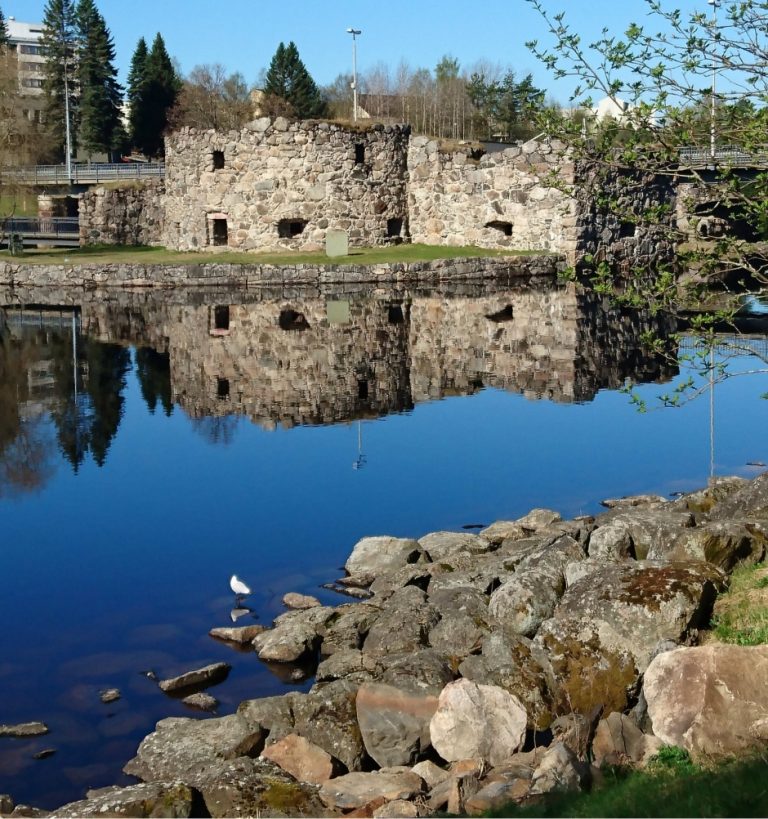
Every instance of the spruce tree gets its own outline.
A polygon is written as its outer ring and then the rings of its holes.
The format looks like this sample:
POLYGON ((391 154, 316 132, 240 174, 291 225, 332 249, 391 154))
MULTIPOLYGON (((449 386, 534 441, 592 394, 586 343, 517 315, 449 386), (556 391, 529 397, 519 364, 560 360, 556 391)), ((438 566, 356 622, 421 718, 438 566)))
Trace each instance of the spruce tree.
POLYGON ((129 105, 129 137, 131 145, 138 149, 146 143, 146 87, 147 83, 146 66, 148 55, 148 48, 145 40, 142 36, 137 45, 132 58, 128 79, 127 97, 129 105))
POLYGON ((180 91, 181 84, 168 53, 162 36, 158 32, 145 63, 145 80, 141 103, 144 133, 136 146, 148 156, 158 156, 164 153, 163 135, 168 125, 170 111, 173 107, 180 91))
POLYGON ((267 98, 276 98, 287 103, 293 116, 300 119, 321 117, 325 115, 327 108, 325 100, 301 59, 297 48, 292 41, 286 47, 281 41, 267 71, 264 89, 267 98))
POLYGON ((113 40, 104 20, 93 0, 79 0, 76 12, 76 20, 79 40, 78 73, 80 93, 80 142, 90 152, 110 153, 117 147, 118 135, 122 133, 121 112, 122 90, 117 81, 117 72, 114 66, 115 52, 113 40))
POLYGON ((68 87, 68 96, 70 112, 70 125, 74 152, 78 118, 77 45, 75 8, 73 0, 48 0, 45 8, 43 21, 44 31, 41 43, 46 55, 43 84, 45 96, 45 122, 52 142, 62 159, 65 155, 66 133, 66 112, 65 87, 68 87))
POLYGON ((9 41, 7 27, 4 15, 3 14, 2 9, 0 9, 0 47, 7 46, 9 41))

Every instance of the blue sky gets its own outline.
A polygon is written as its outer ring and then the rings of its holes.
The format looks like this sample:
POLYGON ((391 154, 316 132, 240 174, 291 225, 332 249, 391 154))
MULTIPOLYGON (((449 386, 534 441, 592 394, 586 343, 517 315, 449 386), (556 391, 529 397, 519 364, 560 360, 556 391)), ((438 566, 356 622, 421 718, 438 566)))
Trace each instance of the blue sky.
MULTIPOLYGON (((318 82, 327 83, 351 67, 351 37, 344 31, 350 26, 364 30, 358 45, 359 66, 362 71, 383 60, 393 68, 403 58, 415 67, 433 68, 443 54, 450 53, 466 66, 482 58, 513 66, 519 74, 531 71, 538 83, 563 103, 571 90, 570 84, 556 85, 523 45, 527 40, 546 37, 539 17, 524 0, 487 0, 481 3, 449 0, 249 0, 96 0, 117 42, 119 74, 124 82, 133 49, 140 35, 150 40, 158 30, 164 35, 170 52, 187 73, 195 64, 221 62, 231 71, 241 71, 249 82, 255 82, 261 69, 266 67, 279 41, 294 40, 307 67, 318 82)), ((619 33, 632 21, 643 22, 647 11, 643 0, 543 0, 551 11, 564 10, 586 39, 596 36, 604 25, 619 33)), ((0 0, 4 14, 26 21, 40 21, 46 0, 0 0)), ((705 0, 669 0, 668 5, 685 11, 709 9, 705 0)))

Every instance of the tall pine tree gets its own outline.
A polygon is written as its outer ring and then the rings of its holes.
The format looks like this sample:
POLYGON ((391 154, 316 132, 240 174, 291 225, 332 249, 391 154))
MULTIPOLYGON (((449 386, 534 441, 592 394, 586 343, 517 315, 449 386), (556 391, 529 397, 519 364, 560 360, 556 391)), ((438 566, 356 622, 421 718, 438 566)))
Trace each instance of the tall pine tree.
POLYGON ((121 107, 122 97, 121 88, 117 81, 117 72, 114 66, 115 54, 114 42, 104 20, 93 0, 79 0, 76 11, 76 19, 79 44, 78 75, 80 94, 80 142, 89 153, 111 153, 120 147, 119 143, 125 140, 121 122, 121 107))
POLYGON ((146 143, 146 88, 147 84, 146 65, 148 57, 148 48, 145 40, 142 36, 137 45, 132 58, 128 79, 127 97, 129 105, 129 138, 132 146, 138 148, 146 143))
POLYGON ((4 15, 3 14, 2 9, 0 9, 0 48, 8 45, 9 40, 8 37, 8 32, 4 15))
POLYGON ((143 132, 139 132, 136 147, 149 157, 159 156, 164 153, 164 133, 168 125, 170 111, 173 107, 180 91, 181 83, 168 53, 162 36, 158 33, 146 58, 144 69, 144 79, 139 96, 139 116, 143 132))
POLYGON ((326 114, 327 105, 320 91, 300 58, 297 47, 292 41, 286 47, 281 41, 267 71, 264 89, 267 99, 280 100, 287 104, 287 111, 299 119, 322 117, 326 114))
POLYGON ((77 32, 75 8, 73 0, 48 0, 45 8, 43 21, 44 29, 42 43, 46 56, 43 85, 45 96, 45 122, 53 145, 61 158, 65 157, 66 131, 66 98, 68 97, 70 112, 70 125, 74 152, 76 138, 78 117, 77 48, 77 32))

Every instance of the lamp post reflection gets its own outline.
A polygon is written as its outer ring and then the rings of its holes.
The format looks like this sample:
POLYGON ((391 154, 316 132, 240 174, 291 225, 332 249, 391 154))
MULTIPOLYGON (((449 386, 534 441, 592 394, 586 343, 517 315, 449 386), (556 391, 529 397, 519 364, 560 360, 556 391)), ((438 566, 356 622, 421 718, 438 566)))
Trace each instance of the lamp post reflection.
POLYGON ((358 456, 351 466, 355 470, 360 470, 367 464, 367 455, 363 454, 362 435, 362 422, 358 420, 358 456))

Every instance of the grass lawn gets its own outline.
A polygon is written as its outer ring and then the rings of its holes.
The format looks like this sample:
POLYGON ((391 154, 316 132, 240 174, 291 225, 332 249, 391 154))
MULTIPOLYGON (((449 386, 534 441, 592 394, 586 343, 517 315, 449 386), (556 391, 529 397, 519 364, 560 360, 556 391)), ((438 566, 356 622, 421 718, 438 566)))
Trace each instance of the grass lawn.
POLYGON ((27 249, 22 256, 11 257, 7 251, 0 251, 0 259, 32 264, 90 263, 97 264, 120 263, 173 264, 227 263, 238 264, 268 264, 281 265, 306 264, 365 265, 383 263, 410 263, 462 257, 485 257, 546 255, 539 252, 528 252, 486 249, 471 246, 453 247, 412 244, 366 248, 352 248, 348 256, 330 259, 322 252, 290 252, 268 253, 242 252, 176 252, 156 247, 101 246, 78 248, 59 248, 27 249))
POLYGON ((718 596, 714 609, 712 638, 720 642, 749 646, 768 643, 768 565, 764 563, 758 565, 741 567, 733 571, 729 588, 727 592, 718 596))

